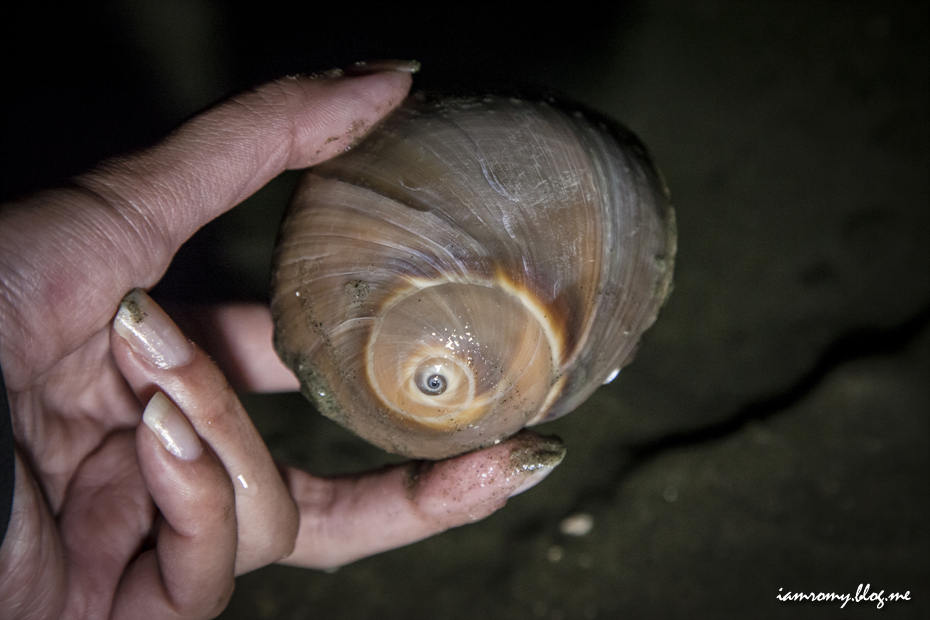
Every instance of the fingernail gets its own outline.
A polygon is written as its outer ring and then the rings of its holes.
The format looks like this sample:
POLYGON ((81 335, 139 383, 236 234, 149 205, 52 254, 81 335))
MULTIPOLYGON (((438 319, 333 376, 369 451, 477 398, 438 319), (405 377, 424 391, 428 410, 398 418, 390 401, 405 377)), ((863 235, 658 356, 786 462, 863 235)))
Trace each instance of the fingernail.
POLYGON ((160 368, 168 369, 184 365, 190 360, 193 353, 192 345, 163 310, 141 289, 133 289, 122 300, 114 322, 114 327, 117 333, 128 342, 133 350, 160 368))
POLYGON ((173 403, 162 392, 156 392, 147 405, 143 414, 143 421, 149 429, 153 431, 167 451, 182 460, 188 461, 196 459, 201 455, 203 448, 193 428, 187 419, 173 403))
POLYGON ((566 449, 563 442, 556 436, 543 436, 532 433, 527 433, 522 437, 518 437, 518 442, 511 452, 510 459, 511 465, 517 474, 521 474, 525 476, 524 480, 509 494, 511 498, 535 486, 548 476, 562 461, 566 453, 566 449))
POLYGON ((360 76, 389 71, 393 71, 412 74, 418 72, 421 66, 418 61, 410 60, 384 59, 383 60, 365 61, 357 62, 342 68, 342 72, 346 75, 351 76, 360 76))

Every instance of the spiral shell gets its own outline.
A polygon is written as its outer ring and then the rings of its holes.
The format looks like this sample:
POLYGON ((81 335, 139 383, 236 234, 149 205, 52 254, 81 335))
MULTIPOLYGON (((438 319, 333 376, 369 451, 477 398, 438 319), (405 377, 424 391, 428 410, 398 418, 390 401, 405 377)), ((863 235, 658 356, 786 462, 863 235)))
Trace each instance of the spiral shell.
POLYGON ((275 258, 272 306, 276 348, 321 412, 385 450, 421 458, 442 458, 494 443, 524 427, 555 418, 573 410, 632 357, 641 335, 653 322, 669 290, 675 246, 674 215, 663 186, 641 143, 628 131, 595 116, 551 103, 502 97, 434 98, 412 96, 356 148, 311 170, 302 179, 282 226, 275 258))

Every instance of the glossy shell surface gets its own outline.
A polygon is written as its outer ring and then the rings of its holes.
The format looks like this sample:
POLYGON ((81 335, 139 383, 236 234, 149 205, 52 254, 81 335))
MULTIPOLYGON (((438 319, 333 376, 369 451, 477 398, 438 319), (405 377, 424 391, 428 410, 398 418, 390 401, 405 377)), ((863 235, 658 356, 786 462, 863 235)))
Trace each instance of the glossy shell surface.
POLYGON ((435 98, 414 95, 354 149, 309 171, 302 179, 281 229, 275 257, 272 306, 276 348, 321 412, 385 450, 435 460, 488 445, 527 427, 570 412, 630 360, 644 331, 653 323, 670 287, 675 246, 674 216, 667 194, 641 143, 628 131, 595 116, 555 104, 503 97, 435 98))

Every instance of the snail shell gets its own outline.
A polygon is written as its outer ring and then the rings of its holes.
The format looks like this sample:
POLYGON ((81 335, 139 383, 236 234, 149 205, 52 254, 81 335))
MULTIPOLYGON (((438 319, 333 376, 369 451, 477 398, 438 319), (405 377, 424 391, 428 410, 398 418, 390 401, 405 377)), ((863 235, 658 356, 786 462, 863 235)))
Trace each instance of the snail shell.
POLYGON ((356 148, 315 168, 302 178, 282 226, 275 258, 272 306, 276 349, 321 412, 383 449, 409 456, 438 459, 489 445, 527 426, 550 420, 571 411, 631 359, 641 335, 654 321, 670 287, 675 244, 674 216, 667 194, 641 143, 630 132, 588 113, 568 111, 556 104, 501 97, 435 98, 419 95, 410 98, 356 148))

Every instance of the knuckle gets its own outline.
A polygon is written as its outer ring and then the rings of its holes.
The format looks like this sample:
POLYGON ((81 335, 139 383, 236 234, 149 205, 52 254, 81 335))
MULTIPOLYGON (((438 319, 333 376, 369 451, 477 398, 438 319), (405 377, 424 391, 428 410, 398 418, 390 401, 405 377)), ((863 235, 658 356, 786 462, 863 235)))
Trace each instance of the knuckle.
POLYGON ((267 539, 265 547, 269 562, 277 562, 291 555, 294 550, 300 525, 300 520, 296 505, 290 497, 286 496, 286 500, 278 511, 274 520, 267 529, 267 539))

